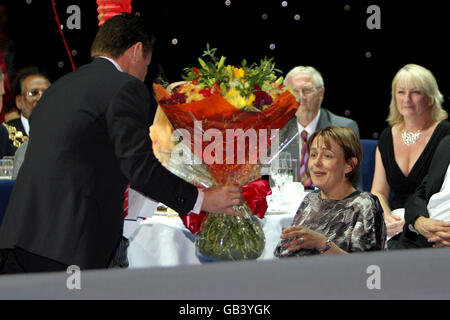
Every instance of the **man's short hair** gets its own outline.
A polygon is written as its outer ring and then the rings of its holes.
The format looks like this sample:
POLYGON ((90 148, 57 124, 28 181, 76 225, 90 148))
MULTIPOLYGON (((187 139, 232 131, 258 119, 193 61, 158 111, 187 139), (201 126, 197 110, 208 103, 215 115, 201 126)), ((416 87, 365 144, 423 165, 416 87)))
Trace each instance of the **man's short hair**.
POLYGON ((319 71, 313 67, 311 66, 297 66, 290 70, 285 77, 284 83, 287 87, 289 78, 296 75, 301 73, 304 74, 308 75, 312 77, 317 89, 320 92, 324 86, 324 82, 322 77, 319 71))
POLYGON ((152 49, 156 39, 148 26, 140 16, 134 16, 126 13, 122 13, 107 20, 100 28, 93 42, 91 50, 91 58, 93 59, 103 55, 107 55, 113 58, 117 59, 129 48, 140 41, 143 45, 143 49, 144 55, 147 55, 152 49))
POLYGON ((46 73, 37 66, 28 66, 30 67, 23 68, 18 71, 14 77, 14 78, 11 83, 11 88, 13 93, 15 97, 22 94, 23 86, 25 79, 31 76, 39 76, 46 79, 50 82, 49 78, 46 73))

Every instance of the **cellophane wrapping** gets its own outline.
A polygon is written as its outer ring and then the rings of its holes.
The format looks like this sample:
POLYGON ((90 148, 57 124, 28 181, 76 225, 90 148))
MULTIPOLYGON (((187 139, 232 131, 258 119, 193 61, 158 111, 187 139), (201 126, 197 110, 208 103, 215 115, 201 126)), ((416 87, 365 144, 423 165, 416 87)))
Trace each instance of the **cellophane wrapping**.
MULTIPOLYGON (((214 186, 227 185, 245 186, 261 177, 259 157, 266 155, 274 137, 271 130, 282 128, 294 115, 299 104, 292 94, 273 77, 273 69, 263 74, 270 75, 257 85, 246 77, 264 72, 247 68, 238 68, 223 65, 224 57, 218 61, 206 63, 201 59, 202 72, 195 68, 188 69, 187 81, 177 89, 171 92, 167 91, 163 86, 155 84, 154 90, 158 103, 175 129, 182 129, 184 133, 172 150, 168 166, 169 170, 183 179, 197 186, 206 188, 214 186), (252 144, 242 138, 243 133, 251 131, 260 132, 266 128, 267 135, 258 136, 258 144, 252 144), (249 90, 246 95, 237 89, 246 87, 246 83, 255 86, 255 91, 249 90), (227 140, 227 129, 231 129, 238 133, 227 140), (204 138, 212 130, 217 134, 212 138, 204 138), (217 138, 218 132, 224 139, 217 138), (234 151, 230 158, 230 150, 234 151)), ((234 206, 235 210, 241 212, 243 216, 235 216, 218 213, 202 213, 203 217, 200 229, 196 235, 196 243, 197 253, 205 260, 231 260, 256 259, 262 254, 265 244, 265 238, 260 219, 254 215, 247 202, 240 206, 234 206)), ((268 65, 262 61, 260 66, 252 67, 258 69, 268 65)))

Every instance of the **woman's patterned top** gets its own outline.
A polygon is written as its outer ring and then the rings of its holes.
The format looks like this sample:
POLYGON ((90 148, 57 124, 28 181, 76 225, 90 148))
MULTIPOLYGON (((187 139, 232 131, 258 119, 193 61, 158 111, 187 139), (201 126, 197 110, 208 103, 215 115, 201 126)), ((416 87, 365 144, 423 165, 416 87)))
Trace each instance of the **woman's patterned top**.
MULTIPOLYGON (((386 227, 384 222, 383 211, 378 198, 370 193, 356 191, 344 199, 340 200, 322 199, 319 189, 311 192, 305 197, 296 214, 293 221, 292 226, 304 226, 314 231, 321 233, 342 249, 349 253, 356 252, 379 250, 386 250, 386 227)), ((277 246, 274 252, 275 256, 280 257, 312 255, 320 253, 315 249, 301 249, 295 252, 290 252, 285 248, 280 245, 287 240, 283 239, 277 246)))

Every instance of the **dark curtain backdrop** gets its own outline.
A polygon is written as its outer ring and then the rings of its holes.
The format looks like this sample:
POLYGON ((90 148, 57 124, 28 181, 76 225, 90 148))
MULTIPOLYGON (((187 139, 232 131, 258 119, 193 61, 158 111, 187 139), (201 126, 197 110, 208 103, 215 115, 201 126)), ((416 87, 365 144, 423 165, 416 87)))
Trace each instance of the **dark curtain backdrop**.
MULTIPOLYGON (((445 97, 444 105, 447 110, 450 97, 450 71, 446 46, 448 39, 450 12, 446 9, 445 2, 432 0, 420 2, 402 1, 330 0, 288 1, 285 8, 279 0, 262 1, 234 0, 227 6, 224 0, 192 1, 176 1, 132 0, 133 12, 139 12, 151 24, 158 39, 147 81, 148 85, 160 66, 170 82, 181 80, 180 76, 185 67, 196 64, 207 43, 216 48, 219 55, 225 55, 228 62, 238 66, 243 58, 250 62, 257 62, 264 56, 274 57, 277 67, 285 74, 293 67, 299 65, 312 65, 320 71, 324 78, 326 90, 323 106, 340 115, 351 117, 359 123, 362 138, 375 138, 387 125, 385 121, 390 100, 391 81, 397 70, 407 63, 421 64, 433 72, 445 97), (365 24, 370 15, 366 13, 367 7, 374 4, 381 8, 381 30, 369 30, 365 24), (176 45, 171 44, 173 39, 179 40, 176 45), (300 20, 295 20, 295 14, 300 15, 300 20), (270 49, 270 44, 275 44, 275 49, 270 49)), ((15 69, 36 63, 45 68, 53 81, 71 71, 71 66, 54 18, 51 0, 14 0, 8 2, 9 8, 8 33, 16 45, 15 69)), ((68 17, 67 6, 78 5, 81 10, 81 30, 63 28, 70 49, 75 50, 73 58, 77 67, 89 62, 90 46, 97 30, 97 5, 95 0, 55 0, 61 23, 65 25, 68 17)))

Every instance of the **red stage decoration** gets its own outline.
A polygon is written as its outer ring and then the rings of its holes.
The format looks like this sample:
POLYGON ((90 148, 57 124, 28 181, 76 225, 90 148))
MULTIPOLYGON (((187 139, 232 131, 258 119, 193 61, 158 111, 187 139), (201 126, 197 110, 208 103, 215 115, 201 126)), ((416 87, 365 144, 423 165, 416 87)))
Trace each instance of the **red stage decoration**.
POLYGON ((131 0, 97 0, 98 9, 97 10, 99 14, 98 17, 99 22, 98 25, 101 26, 105 21, 114 16, 121 14, 122 12, 131 13, 132 9, 131 0))
POLYGON ((76 69, 75 66, 72 56, 71 52, 68 46, 62 29, 62 25, 59 19, 56 9, 56 4, 54 0, 52 0, 52 5, 55 17, 56 22, 63 41, 65 47, 70 61, 71 63, 73 71, 74 70, 76 69))
POLYGON ((3 123, 5 120, 5 114, 4 107, 7 102, 12 98, 12 94, 8 75, 6 65, 4 59, 3 53, 0 49, 0 67, 4 75, 4 87, 5 93, 3 96, 3 108, 1 108, 0 117, 0 123, 3 123))

